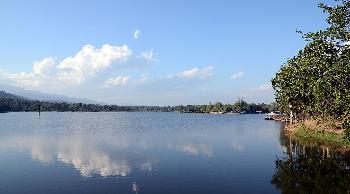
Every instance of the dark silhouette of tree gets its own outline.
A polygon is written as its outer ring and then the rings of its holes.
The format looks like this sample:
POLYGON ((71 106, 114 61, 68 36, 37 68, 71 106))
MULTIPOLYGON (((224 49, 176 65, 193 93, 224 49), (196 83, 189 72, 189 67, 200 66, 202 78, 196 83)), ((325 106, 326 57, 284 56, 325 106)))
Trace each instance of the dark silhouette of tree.
POLYGON ((306 141, 302 143, 299 141, 295 141, 282 133, 281 136, 281 143, 286 149, 286 153, 287 157, 282 159, 276 159, 275 163, 276 165, 276 170, 272 178, 271 183, 277 187, 281 192, 286 194, 303 193, 308 194, 315 193, 350 193, 350 153, 345 151, 341 152, 340 148, 323 146, 314 141, 306 141))

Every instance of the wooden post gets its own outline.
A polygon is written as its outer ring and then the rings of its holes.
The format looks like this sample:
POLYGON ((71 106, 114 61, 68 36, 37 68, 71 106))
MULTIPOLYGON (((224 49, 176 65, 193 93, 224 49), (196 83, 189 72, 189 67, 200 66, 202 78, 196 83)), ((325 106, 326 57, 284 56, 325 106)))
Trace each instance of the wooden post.
POLYGON ((291 107, 292 109, 292 105, 289 105, 290 110, 291 108, 290 113, 290 123, 293 124, 293 113, 291 107))

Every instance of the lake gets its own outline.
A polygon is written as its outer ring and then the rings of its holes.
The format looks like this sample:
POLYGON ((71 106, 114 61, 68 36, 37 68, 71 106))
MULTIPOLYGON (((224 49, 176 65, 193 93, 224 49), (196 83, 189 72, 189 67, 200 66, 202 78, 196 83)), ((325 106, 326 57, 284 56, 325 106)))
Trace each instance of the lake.
POLYGON ((282 123, 264 120, 264 115, 221 115, 199 114, 163 113, 50 113, 44 112, 40 118, 34 113, 12 113, 0 114, 0 193, 138 193, 142 194, 171 193, 287 193, 340 193, 349 193, 350 177, 350 158, 346 150, 336 147, 327 147, 317 142, 301 141, 290 138, 281 133, 282 123))

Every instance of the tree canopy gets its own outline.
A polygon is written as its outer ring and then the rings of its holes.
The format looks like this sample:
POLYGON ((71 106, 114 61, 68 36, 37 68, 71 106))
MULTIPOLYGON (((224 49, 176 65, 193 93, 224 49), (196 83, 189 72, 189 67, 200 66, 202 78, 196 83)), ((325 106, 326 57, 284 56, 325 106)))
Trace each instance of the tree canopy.
POLYGON ((295 56, 287 61, 280 69, 272 80, 272 84, 275 91, 277 102, 283 110, 289 110, 290 104, 292 110, 297 113, 316 113, 326 117, 331 117, 336 119, 345 118, 349 115, 350 111, 350 0, 336 0, 336 5, 332 7, 325 4, 319 4, 319 6, 328 16, 327 20, 328 28, 315 32, 303 33, 298 31, 307 42, 306 46, 295 56))

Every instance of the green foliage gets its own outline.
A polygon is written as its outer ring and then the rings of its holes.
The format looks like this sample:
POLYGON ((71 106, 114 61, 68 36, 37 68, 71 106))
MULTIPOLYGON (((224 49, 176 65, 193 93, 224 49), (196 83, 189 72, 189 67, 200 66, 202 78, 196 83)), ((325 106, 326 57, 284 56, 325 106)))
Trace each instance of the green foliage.
POLYGON ((300 124, 293 132, 293 136, 294 135, 299 138, 304 139, 312 139, 320 141, 326 143, 333 144, 350 146, 350 139, 344 138, 346 137, 345 133, 340 135, 332 132, 328 132, 326 131, 322 128, 318 128, 318 130, 315 130, 307 128, 304 124, 300 124))
POLYGON ((292 110, 297 113, 314 113, 338 119, 344 116, 345 112, 350 110, 350 48, 347 44, 350 37, 350 0, 338 1, 338 5, 334 7, 330 7, 324 4, 318 5, 323 11, 329 15, 327 21, 329 25, 327 29, 312 33, 301 34, 308 42, 304 49, 300 51, 297 55, 286 62, 276 74, 272 80, 272 84, 275 90, 277 101, 282 110, 289 110, 289 105, 292 105, 292 110))
POLYGON ((346 139, 350 141, 350 119, 346 119, 342 124, 342 128, 344 129, 345 137, 346 139))
POLYGON ((243 100, 245 99, 241 98, 238 98, 236 102, 233 105, 233 109, 237 112, 247 111, 249 107, 248 103, 243 100))
POLYGON ((171 112, 196 113, 208 113, 213 112, 228 113, 234 111, 236 106, 241 107, 235 111, 239 111, 243 110, 249 113, 256 113, 256 111, 269 112, 275 105, 259 104, 250 104, 241 99, 240 98, 239 105, 235 104, 223 104, 217 101, 213 106, 211 103, 208 105, 190 105, 182 106, 184 105, 174 106, 126 106, 108 105, 88 104, 78 103, 56 102, 49 102, 33 100, 23 98, 4 92, 0 92, 0 112, 20 112, 24 111, 28 112, 33 111, 38 111, 40 105, 42 111, 53 111, 62 112, 66 111, 79 112, 143 112, 171 112))

